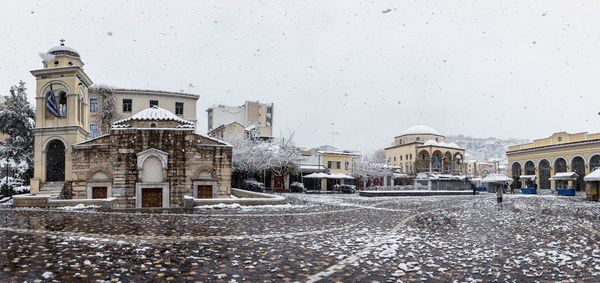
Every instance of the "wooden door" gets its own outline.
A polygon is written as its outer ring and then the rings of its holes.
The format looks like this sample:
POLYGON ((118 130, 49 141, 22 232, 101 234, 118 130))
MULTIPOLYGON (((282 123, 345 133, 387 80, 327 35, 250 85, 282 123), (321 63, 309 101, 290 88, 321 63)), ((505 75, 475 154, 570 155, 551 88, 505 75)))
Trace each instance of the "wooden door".
POLYGON ((92 198, 95 199, 103 199, 107 198, 107 187, 92 187, 92 198))
POLYGON ((212 192, 212 186, 210 185, 198 185, 197 188, 197 197, 200 198, 211 198, 213 197, 212 192))
POLYGON ((281 188, 281 184, 282 182, 281 177, 275 177, 274 180, 274 188, 281 188))
POLYGON ((142 190, 142 207, 162 207, 162 188, 145 188, 143 189, 142 190))

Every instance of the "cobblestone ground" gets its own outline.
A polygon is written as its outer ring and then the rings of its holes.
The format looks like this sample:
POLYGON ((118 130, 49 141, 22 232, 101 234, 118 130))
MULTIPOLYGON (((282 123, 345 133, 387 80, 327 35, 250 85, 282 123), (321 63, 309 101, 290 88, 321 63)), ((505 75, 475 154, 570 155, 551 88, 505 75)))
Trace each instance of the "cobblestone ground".
POLYGON ((92 210, 69 211, 61 210, 0 208, 0 277, 2 282, 76 281, 204 281, 219 282, 344 281, 485 281, 600 281, 600 221, 600 205, 574 197, 508 195, 502 207, 496 206, 494 195, 485 193, 477 196, 412 198, 365 198, 343 195, 331 196, 288 194, 289 204, 282 207, 199 209, 193 211, 169 210, 103 212, 92 210))

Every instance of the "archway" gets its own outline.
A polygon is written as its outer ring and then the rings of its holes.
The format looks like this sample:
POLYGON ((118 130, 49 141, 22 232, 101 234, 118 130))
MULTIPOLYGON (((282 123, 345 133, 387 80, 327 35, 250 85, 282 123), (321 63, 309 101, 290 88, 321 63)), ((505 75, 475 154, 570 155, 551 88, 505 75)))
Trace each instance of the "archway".
POLYGON ((512 172, 513 182, 511 186, 515 189, 520 189, 521 187, 520 177, 521 175, 521 166, 519 163, 515 162, 512 166, 512 172))
POLYGON ((571 163, 571 170, 576 173, 578 174, 578 175, 577 179, 573 182, 573 188, 577 191, 579 191, 584 190, 585 186, 584 180, 585 172, 585 161, 582 157, 578 156, 574 158, 573 159, 571 163))
POLYGON ((595 155, 591 157, 589 167, 590 165, 590 172, 592 172, 596 169, 600 168, 600 155, 595 155))
POLYGON ((551 183, 549 179, 551 176, 550 177, 551 172, 550 165, 549 161, 544 159, 544 160, 540 161, 539 165, 540 181, 540 189, 550 189, 551 183))
POLYGON ((446 152, 444 155, 444 170, 449 173, 452 172, 452 155, 450 152, 446 152))
MULTIPOLYGON (((527 161, 525 164, 524 168, 525 172, 525 175, 535 175, 535 164, 532 162, 534 161, 527 161)), ((528 187, 533 187, 533 185, 534 181, 529 181, 528 179, 527 183, 528 187)))
POLYGON ((567 164, 565 159, 563 158, 557 158, 559 159, 555 160, 554 166, 555 170, 555 173, 566 172, 567 172, 567 164))
POLYGON ((46 182, 61 181, 65 181, 65 147, 62 141, 56 139, 49 142, 46 149, 46 182))
POLYGON ((438 150, 437 150, 433 152, 432 157, 431 164, 434 171, 438 172, 442 171, 441 169, 443 168, 442 161, 442 153, 438 150))
POLYGON ((415 170, 419 172, 425 172, 429 171, 430 159, 429 151, 423 150, 417 155, 417 161, 415 165, 416 166, 415 170))

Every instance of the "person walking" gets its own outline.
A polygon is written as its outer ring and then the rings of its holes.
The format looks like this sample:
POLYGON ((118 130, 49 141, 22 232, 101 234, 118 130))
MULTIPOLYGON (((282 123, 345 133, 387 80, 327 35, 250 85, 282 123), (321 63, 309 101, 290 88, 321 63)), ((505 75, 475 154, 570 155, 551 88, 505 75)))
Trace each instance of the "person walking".
POLYGON ((502 204, 503 192, 503 187, 500 185, 496 185, 496 190, 497 202, 498 204, 502 204))
MULTIPOLYGON (((514 194, 514 189, 515 183, 512 183, 514 184, 510 186, 511 192, 511 194, 514 194)), ((506 183, 507 185, 505 186, 508 186, 508 183, 506 183)))
POLYGON ((476 195, 476 187, 474 183, 472 182, 470 182, 471 188, 473 192, 473 195, 476 195))

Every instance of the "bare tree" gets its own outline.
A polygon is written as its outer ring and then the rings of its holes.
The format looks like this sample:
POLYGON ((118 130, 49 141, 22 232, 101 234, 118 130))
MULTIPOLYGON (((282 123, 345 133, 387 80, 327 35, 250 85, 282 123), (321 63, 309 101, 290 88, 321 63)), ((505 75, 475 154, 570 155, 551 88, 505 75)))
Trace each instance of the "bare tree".
POLYGON ((117 119, 116 102, 112 90, 112 88, 100 85, 101 86, 93 86, 90 90, 98 95, 98 100, 101 104, 98 110, 98 121, 100 130, 102 133, 106 133, 110 130, 112 123, 117 119))

